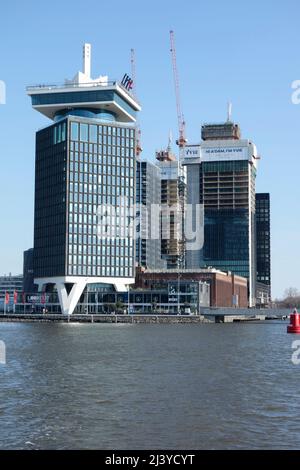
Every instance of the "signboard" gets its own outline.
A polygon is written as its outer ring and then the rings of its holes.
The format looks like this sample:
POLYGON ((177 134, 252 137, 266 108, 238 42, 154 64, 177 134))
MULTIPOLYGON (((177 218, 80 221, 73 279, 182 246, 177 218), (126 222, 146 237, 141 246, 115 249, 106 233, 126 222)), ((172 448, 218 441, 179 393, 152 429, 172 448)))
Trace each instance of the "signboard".
POLYGON ((222 161, 243 160, 248 160, 249 156, 249 148, 246 146, 239 146, 217 147, 194 146, 192 147, 186 147, 184 159, 189 160, 198 160, 202 162, 222 161))
POLYGON ((186 147, 185 154, 185 158, 188 159, 199 159, 201 155, 201 151, 200 146, 196 146, 198 147, 186 147))
POLYGON ((29 303, 36 304, 34 303, 41 304, 39 303, 44 304, 49 302, 49 295, 47 295, 44 293, 40 294, 32 295, 33 294, 26 295, 26 303, 29 303))
POLYGON ((133 81, 127 74, 123 74, 125 75, 123 76, 121 84, 129 91, 133 88, 133 81))
POLYGON ((248 147, 239 146, 235 147, 213 147, 201 148, 201 160, 207 162, 211 161, 242 160, 248 160, 249 156, 249 151, 248 147))

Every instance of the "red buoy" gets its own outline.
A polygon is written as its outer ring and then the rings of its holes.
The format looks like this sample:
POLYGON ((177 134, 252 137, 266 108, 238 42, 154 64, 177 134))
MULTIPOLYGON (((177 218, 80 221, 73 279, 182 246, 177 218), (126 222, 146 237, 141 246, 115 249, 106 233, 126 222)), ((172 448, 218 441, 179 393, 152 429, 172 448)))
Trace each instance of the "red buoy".
POLYGON ((300 334, 300 315, 297 311, 297 309, 295 309, 293 313, 290 316, 290 324, 287 329, 287 332, 291 334, 300 334))

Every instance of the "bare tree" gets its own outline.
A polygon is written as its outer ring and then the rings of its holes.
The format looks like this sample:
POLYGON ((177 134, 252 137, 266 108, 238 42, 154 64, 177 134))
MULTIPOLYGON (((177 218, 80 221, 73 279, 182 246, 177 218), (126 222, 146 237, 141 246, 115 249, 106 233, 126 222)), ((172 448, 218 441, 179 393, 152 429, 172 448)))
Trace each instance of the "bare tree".
POLYGON ((287 289, 286 288, 284 295, 284 299, 278 302, 278 306, 286 308, 300 308, 300 292, 297 288, 291 287, 287 289))
POLYGON ((291 299, 295 298, 300 297, 300 293, 298 289, 294 287, 289 287, 291 288, 286 289, 284 295, 285 299, 291 299))

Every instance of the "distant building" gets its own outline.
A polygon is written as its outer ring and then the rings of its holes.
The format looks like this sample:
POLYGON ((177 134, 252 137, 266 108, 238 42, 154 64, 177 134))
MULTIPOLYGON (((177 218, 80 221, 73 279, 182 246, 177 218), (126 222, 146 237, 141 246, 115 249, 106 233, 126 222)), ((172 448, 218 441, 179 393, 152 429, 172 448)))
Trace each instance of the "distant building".
POLYGON ((201 145, 187 146, 184 163, 187 169, 187 203, 192 205, 197 204, 204 204, 204 245, 202 250, 186 251, 186 268, 193 269, 210 266, 222 271, 229 271, 237 275, 247 278, 249 282, 249 306, 255 306, 256 302, 256 232, 255 209, 255 185, 258 154, 255 146, 251 141, 240 138, 240 130, 238 125, 229 121, 222 124, 210 124, 202 126, 202 141, 201 145))
POLYGON ((38 286, 34 284, 34 252, 33 248, 32 248, 25 251, 24 250, 23 257, 23 292, 26 293, 32 293, 36 291, 38 286))
POLYGON ((271 298, 271 246, 270 223, 270 194, 266 193, 256 193, 256 233, 257 255, 257 291, 256 296, 258 305, 269 305, 271 298))
POLYGON ((17 292, 18 294, 22 294, 23 290, 23 276, 21 275, 13 275, 9 274, 9 275, 0 276, 0 305, 2 309, 3 307, 5 295, 7 292, 9 295, 9 304, 13 304, 14 300, 14 292, 17 292))
POLYGON ((161 201, 161 171, 159 167, 150 161, 142 160, 137 160, 136 165, 136 187, 137 221, 136 260, 138 265, 151 269, 162 269, 166 263, 162 260, 161 251, 160 222, 159 212, 157 213, 160 207, 161 201))

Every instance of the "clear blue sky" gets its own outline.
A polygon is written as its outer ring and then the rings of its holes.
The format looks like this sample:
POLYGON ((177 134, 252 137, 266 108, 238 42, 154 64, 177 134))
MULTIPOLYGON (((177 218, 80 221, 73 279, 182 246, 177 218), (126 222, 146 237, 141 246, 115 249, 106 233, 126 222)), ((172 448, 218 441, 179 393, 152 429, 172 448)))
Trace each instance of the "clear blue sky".
POLYGON ((256 143, 262 158, 258 171, 257 191, 272 193, 272 273, 274 297, 282 295, 285 288, 292 286, 300 288, 300 108, 291 102, 291 82, 300 78, 300 4, 298 0, 255 0, 244 2, 234 0, 207 2, 196 0, 153 0, 149 2, 116 0, 112 2, 95 0, 86 2, 70 0, 45 2, 10 0, 1 4, 0 55, 0 79, 7 83, 7 105, 0 105, 0 145, 1 167, 0 190, 1 219, 0 242, 0 274, 22 272, 22 252, 33 245, 34 143, 35 131, 48 123, 47 119, 32 110, 24 87, 29 84, 62 82, 66 78, 71 78, 81 67, 82 44, 89 41, 92 45, 92 75, 107 74, 112 78, 120 79, 125 72, 130 72, 130 47, 136 50, 138 93, 143 109, 140 116, 144 156, 153 159, 155 150, 166 145, 170 128, 177 135, 176 111, 169 43, 169 31, 172 27, 175 32, 182 101, 189 142, 200 141, 200 127, 203 122, 222 121, 226 116, 226 104, 229 99, 233 102, 233 118, 240 124, 244 137, 252 139, 256 143))

